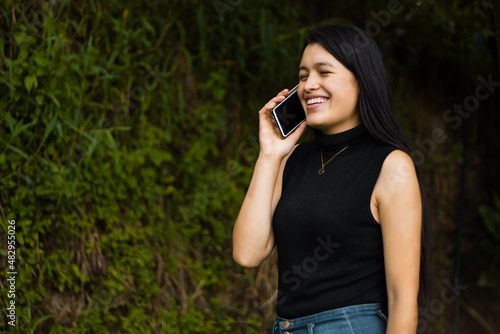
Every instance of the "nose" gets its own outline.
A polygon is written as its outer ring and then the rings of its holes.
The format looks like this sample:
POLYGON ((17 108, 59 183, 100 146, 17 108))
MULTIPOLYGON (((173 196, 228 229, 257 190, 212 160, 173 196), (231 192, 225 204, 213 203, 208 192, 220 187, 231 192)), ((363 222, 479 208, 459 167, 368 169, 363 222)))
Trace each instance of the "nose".
POLYGON ((304 89, 309 92, 312 91, 316 90, 319 88, 319 84, 317 79, 314 75, 310 74, 307 78, 307 79, 304 85, 304 89))

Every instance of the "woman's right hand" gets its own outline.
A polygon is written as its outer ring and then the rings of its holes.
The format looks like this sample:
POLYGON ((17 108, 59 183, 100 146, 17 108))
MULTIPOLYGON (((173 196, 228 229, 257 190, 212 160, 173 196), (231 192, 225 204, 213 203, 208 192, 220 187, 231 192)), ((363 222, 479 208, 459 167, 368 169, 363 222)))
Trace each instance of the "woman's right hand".
POLYGON ((307 123, 303 122, 294 132, 284 139, 281 139, 276 130, 270 113, 275 106, 284 100, 289 90, 285 89, 268 102, 259 112, 259 131, 260 155, 267 158, 277 158, 281 159, 290 153, 290 152, 307 127, 307 123))

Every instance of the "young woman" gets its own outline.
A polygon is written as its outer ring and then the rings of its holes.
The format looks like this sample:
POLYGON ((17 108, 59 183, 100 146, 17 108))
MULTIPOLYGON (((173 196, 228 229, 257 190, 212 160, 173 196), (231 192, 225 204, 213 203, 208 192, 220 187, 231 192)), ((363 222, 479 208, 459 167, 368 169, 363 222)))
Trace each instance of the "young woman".
POLYGON ((416 332, 418 317, 418 295, 424 293, 427 221, 421 186, 406 140, 394 114, 382 58, 374 41, 358 28, 346 25, 331 24, 312 31, 306 40, 299 69, 299 97, 306 113, 306 121, 291 135, 282 141, 276 133, 268 112, 284 98, 289 90, 284 90, 266 104, 259 112, 260 152, 249 188, 234 227, 233 236, 235 262, 246 267, 255 267, 262 263, 276 246, 278 251, 279 280, 276 321, 272 333, 386 333, 399 334, 416 332), (314 141, 296 144, 307 125, 315 129, 314 141))

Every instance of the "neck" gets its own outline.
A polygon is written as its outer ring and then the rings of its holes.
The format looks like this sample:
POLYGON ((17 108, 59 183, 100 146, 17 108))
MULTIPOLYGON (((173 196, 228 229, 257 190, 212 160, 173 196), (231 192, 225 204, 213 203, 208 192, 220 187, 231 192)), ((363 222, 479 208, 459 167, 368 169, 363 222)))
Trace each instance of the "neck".
POLYGON ((361 121, 358 113, 357 117, 354 118, 327 128, 318 128, 320 127, 316 128, 320 130, 326 135, 331 135, 341 133, 347 131, 356 127, 360 125, 361 121))
POLYGON ((338 149, 355 143, 364 138, 369 134, 365 127, 361 124, 353 128, 351 128, 345 131, 333 134, 325 134, 322 130, 315 129, 315 144, 324 149, 338 149))

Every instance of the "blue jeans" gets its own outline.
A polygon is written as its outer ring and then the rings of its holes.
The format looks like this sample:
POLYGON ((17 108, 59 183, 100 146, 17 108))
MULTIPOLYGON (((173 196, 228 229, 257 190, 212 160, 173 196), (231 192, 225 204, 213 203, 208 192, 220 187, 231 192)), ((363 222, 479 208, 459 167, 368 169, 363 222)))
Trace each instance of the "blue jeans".
POLYGON ((285 319, 277 316, 273 329, 272 334, 332 334, 381 334, 385 333, 387 324, 387 319, 383 312, 380 304, 376 303, 364 304, 345 307, 319 313, 304 317, 293 319, 285 319))

